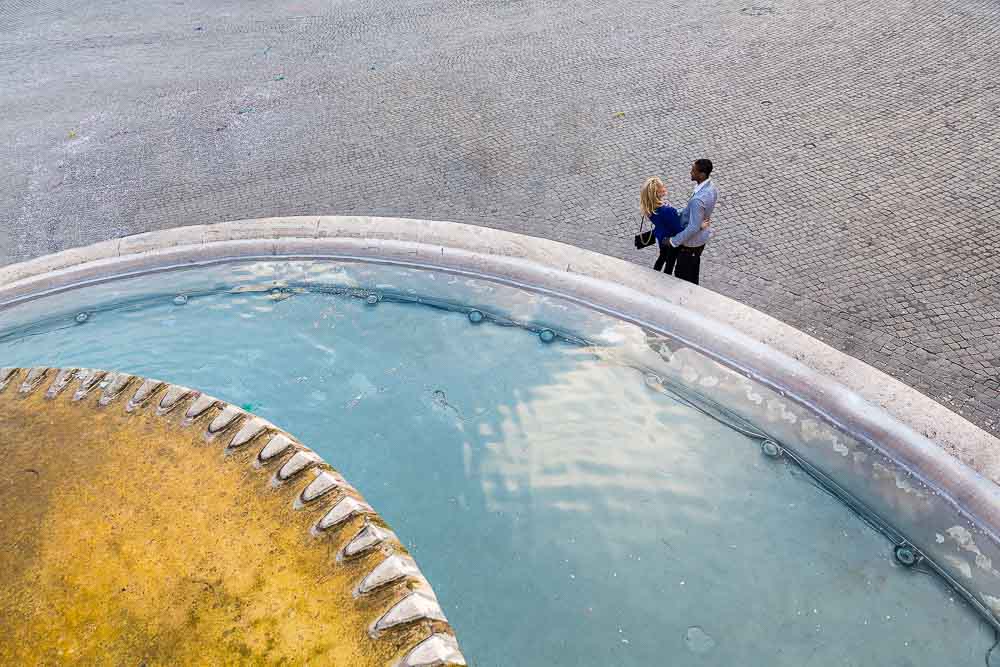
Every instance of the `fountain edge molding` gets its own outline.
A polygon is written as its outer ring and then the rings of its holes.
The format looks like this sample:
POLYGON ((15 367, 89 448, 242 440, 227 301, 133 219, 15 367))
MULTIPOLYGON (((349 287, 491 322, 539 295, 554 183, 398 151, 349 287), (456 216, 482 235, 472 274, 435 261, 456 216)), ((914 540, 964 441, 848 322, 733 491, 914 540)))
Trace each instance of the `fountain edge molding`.
POLYGON ((836 428, 877 448, 959 507, 977 533, 1000 545, 1000 441, 943 406, 872 367, 758 311, 703 288, 670 278, 635 264, 557 242, 492 229, 440 221, 358 216, 304 216, 247 220, 176 228, 134 235, 50 255, 0 269, 0 308, 83 284, 178 267, 254 258, 306 258, 349 259, 428 268, 489 279, 568 299, 672 337, 820 415, 836 428))

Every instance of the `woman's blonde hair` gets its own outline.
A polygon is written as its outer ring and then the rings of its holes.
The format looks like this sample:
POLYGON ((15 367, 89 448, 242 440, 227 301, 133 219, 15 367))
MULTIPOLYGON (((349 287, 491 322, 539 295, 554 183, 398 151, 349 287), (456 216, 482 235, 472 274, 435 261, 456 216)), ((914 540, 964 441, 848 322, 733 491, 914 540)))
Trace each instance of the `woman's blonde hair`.
POLYGON ((660 178, 655 176, 647 179, 642 187, 640 200, 642 213, 646 216, 651 216, 653 212, 663 204, 658 194, 659 188, 664 185, 660 178))

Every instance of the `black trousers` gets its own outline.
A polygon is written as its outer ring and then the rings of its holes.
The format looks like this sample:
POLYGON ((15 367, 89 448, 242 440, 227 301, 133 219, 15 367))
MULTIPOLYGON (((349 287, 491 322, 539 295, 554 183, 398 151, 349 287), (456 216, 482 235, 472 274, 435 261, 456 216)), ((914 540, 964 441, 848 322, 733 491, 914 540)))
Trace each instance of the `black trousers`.
POLYGON ((671 275, 674 271, 675 263, 677 259, 680 248, 672 246, 666 238, 659 245, 659 255, 654 264, 653 268, 657 271, 662 271, 671 275))
POLYGON ((700 264, 700 258, 705 246, 693 247, 695 248, 683 247, 678 248, 678 252, 676 262, 676 267, 674 273, 675 277, 695 284, 699 284, 700 264))

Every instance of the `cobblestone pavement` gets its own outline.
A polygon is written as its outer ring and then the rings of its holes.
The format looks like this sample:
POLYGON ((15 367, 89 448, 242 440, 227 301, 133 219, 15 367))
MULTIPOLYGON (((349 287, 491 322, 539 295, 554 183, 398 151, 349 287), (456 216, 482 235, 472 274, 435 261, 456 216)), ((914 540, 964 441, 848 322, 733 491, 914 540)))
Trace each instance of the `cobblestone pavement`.
POLYGON ((648 265, 654 252, 630 249, 640 181, 648 174, 661 173, 681 203, 688 193, 687 170, 692 158, 712 157, 721 194, 714 241, 705 255, 705 285, 772 314, 910 384, 996 434, 1000 429, 1000 57, 1000 7, 995 0, 676 0, 518 0, 471 0, 203 2, 5 0, 0 6, 0 260, 4 263, 120 235, 170 226, 273 215, 356 213, 450 219, 554 238, 648 265))

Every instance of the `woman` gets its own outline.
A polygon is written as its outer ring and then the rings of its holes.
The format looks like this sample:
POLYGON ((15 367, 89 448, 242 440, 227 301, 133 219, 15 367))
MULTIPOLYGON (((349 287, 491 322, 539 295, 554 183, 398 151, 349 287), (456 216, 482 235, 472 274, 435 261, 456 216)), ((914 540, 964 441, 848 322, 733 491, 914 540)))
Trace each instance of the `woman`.
POLYGON ((653 226, 653 231, 659 247, 659 255, 654 264, 654 270, 672 274, 674 269, 679 249, 669 244, 669 238, 680 233, 683 229, 678 211, 666 202, 667 189, 660 178, 654 176, 646 180, 641 190, 640 204, 643 215, 649 219, 653 226))

